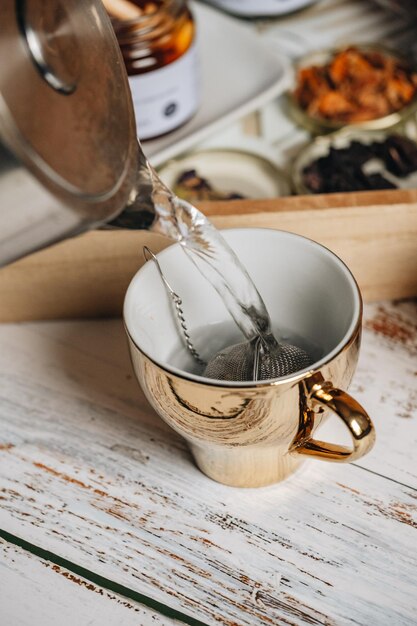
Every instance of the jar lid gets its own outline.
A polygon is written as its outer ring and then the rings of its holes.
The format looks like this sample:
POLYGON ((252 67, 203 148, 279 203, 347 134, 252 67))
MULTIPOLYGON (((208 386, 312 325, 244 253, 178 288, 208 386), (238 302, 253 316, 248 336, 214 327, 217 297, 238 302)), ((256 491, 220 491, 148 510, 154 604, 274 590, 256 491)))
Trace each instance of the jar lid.
MULTIPOLYGON (((136 133, 132 103, 123 60, 109 20, 100 0, 3 0, 0 30, 0 137, 15 156, 55 194, 68 196, 82 205, 85 201, 104 202, 113 201, 113 214, 115 197, 130 176, 136 157, 136 133)), ((118 200, 119 205, 125 203, 125 197, 118 200)), ((128 195, 128 184, 122 195, 128 195)))
POLYGON ((281 15, 299 10, 317 1, 318 0, 228 0, 207 0, 209 3, 236 15, 245 17, 274 16, 281 15))

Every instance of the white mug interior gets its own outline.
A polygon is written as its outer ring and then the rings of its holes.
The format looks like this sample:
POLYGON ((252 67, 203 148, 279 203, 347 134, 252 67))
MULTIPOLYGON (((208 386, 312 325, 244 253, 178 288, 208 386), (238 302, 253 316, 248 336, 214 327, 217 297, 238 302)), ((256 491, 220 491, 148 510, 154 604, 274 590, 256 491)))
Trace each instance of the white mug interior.
MULTIPOLYGON (((355 281, 350 271, 338 257, 326 248, 309 239, 291 233, 270 229, 242 228, 221 231, 224 237, 245 266, 263 298, 272 320, 273 328, 288 330, 320 349, 319 359, 308 369, 318 368, 338 353, 349 340, 358 322, 361 309, 361 297, 355 281)), ((177 320, 169 297, 154 262, 150 261, 143 266, 132 279, 126 294, 124 306, 125 325, 132 340, 142 352, 165 369, 175 374, 200 381, 213 382, 179 368, 174 364, 178 362, 178 351, 183 352, 183 362, 193 360, 180 340, 177 320)), ((205 336, 210 338, 210 327, 216 331, 219 323, 231 320, 230 316, 217 292, 202 276, 179 244, 174 244, 157 255, 164 274, 173 289, 182 298, 184 314, 191 337, 201 333, 202 326, 206 328, 205 336)), ((204 357, 210 356, 213 346, 195 345, 204 357)), ((234 339, 239 342, 243 337, 236 328, 234 339)), ((222 381, 223 385, 237 386, 246 384, 222 381)))

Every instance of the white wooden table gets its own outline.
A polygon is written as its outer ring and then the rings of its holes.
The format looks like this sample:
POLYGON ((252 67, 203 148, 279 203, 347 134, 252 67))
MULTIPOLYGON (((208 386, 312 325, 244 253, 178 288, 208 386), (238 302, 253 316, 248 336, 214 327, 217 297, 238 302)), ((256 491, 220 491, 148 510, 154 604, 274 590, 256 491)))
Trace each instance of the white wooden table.
MULTIPOLYGON (((286 482, 262 489, 239 490, 216 484, 197 471, 183 442, 153 413, 132 376, 121 320, 54 322, 0 326, 0 618, 1 625, 157 625, 188 624, 261 625, 342 624, 394 626, 417 623, 417 410, 417 304, 407 303, 367 305, 364 339, 359 367, 351 389, 374 418, 378 438, 374 451, 360 462, 347 466, 311 461, 286 482)), ((327 436, 341 439, 336 421, 327 424, 327 436)))

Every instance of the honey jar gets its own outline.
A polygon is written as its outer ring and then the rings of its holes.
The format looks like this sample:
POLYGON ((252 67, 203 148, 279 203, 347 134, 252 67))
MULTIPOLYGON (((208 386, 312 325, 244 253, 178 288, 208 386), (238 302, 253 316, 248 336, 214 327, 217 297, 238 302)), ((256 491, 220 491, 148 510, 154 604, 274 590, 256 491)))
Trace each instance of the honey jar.
POLYGON ((191 118, 198 108, 199 100, 199 68, 196 44, 196 31, 193 16, 185 0, 103 0, 111 18, 128 73, 137 122, 137 132, 140 140, 152 139, 173 131, 191 118))

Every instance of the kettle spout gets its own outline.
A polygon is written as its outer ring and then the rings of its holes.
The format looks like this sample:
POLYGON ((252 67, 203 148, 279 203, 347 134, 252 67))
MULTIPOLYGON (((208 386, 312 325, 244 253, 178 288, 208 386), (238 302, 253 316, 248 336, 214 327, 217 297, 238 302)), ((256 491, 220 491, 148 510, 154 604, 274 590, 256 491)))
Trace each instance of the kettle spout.
POLYGON ((116 228, 138 230, 151 230, 157 218, 153 197, 154 189, 154 179, 157 175, 145 157, 139 143, 138 146, 138 162, 137 173, 134 184, 131 191, 127 205, 117 217, 107 224, 107 228, 116 228))
POLYGON ((167 187, 159 177, 157 173, 147 160, 138 143, 138 163, 137 172, 127 205, 121 213, 107 225, 111 228, 119 228, 135 230, 148 230, 167 237, 173 241, 182 241, 185 233, 189 232, 193 219, 198 212, 194 207, 176 197, 174 193, 167 187))

